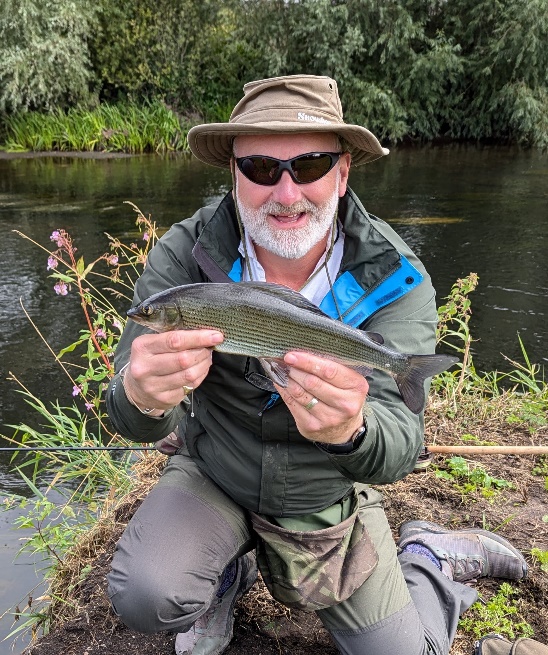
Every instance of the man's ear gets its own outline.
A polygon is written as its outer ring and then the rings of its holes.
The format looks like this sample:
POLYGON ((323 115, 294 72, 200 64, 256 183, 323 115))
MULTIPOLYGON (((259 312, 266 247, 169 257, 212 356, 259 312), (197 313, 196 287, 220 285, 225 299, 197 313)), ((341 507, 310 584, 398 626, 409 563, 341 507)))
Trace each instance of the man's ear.
POLYGON ((351 163, 351 157, 350 153, 346 152, 341 155, 339 162, 339 174, 340 178, 339 191, 339 196, 343 197, 346 192, 349 174, 351 163))

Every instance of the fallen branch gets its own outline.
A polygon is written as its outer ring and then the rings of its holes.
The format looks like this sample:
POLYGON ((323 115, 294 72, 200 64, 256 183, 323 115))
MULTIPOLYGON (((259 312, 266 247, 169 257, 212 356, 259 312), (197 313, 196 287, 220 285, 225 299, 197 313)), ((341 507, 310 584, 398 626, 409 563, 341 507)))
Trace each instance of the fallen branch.
POLYGON ((548 445, 540 446, 477 446, 469 445, 447 446, 430 445, 426 446, 427 452, 432 453, 472 454, 476 455, 481 454, 502 454, 537 455, 548 454, 548 445))

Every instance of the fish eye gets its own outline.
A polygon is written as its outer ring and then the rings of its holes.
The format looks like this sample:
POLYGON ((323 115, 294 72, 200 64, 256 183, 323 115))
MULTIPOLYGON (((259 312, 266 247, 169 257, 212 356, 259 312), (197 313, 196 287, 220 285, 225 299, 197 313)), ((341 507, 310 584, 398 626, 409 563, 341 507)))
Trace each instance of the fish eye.
POLYGON ((153 306, 151 304, 147 304, 142 307, 142 312, 145 316, 149 316, 153 314, 154 310, 153 306))

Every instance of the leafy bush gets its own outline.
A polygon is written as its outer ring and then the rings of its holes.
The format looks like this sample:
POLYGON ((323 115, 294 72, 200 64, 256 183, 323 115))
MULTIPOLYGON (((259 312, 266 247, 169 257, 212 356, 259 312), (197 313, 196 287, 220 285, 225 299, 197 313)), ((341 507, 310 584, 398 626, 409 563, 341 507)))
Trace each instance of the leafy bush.
POLYGON ((63 107, 90 100, 89 84, 94 80, 89 59, 87 40, 94 28, 96 13, 95 3, 90 0, 50 0, 38 3, 32 0, 3 0, 0 6, 0 111, 14 111, 32 109, 50 109, 56 107, 63 107))

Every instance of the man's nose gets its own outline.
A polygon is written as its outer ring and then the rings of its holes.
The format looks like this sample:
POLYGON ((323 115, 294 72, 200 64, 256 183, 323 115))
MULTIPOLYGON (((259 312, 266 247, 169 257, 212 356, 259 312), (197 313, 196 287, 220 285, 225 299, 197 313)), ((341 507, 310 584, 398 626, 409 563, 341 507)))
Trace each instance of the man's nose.
POLYGON ((277 183, 274 185, 272 193, 272 200, 280 203, 286 206, 290 206, 294 203, 302 199, 301 185, 296 184, 291 177, 288 171, 283 171, 281 176, 277 183))

